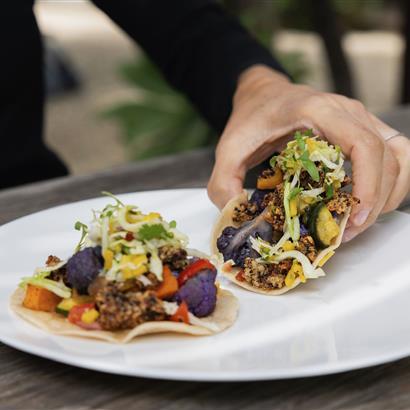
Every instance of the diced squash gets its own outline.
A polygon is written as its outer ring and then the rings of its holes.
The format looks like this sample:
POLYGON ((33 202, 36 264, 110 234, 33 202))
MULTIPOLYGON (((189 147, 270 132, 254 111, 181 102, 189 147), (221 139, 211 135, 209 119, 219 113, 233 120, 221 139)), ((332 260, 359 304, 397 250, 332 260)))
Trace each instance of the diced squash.
POLYGON ((103 253, 104 265, 104 269, 109 270, 112 266, 113 259, 114 255, 113 251, 109 249, 106 249, 103 253))
POLYGON ((164 265, 163 270, 163 280, 157 289, 156 292, 157 297, 161 299, 165 299, 170 297, 174 295, 178 290, 178 283, 177 279, 172 273, 170 269, 167 265, 164 265))
POLYGON ((29 309, 34 310, 50 312, 53 312, 62 299, 62 298, 56 295, 52 292, 46 289, 36 286, 28 284, 26 289, 26 293, 23 302, 23 306, 29 309))
POLYGON ((257 189, 263 190, 267 190, 272 189, 283 181, 283 176, 282 171, 277 166, 275 169, 274 175, 267 177, 268 178, 260 176, 257 180, 257 189))

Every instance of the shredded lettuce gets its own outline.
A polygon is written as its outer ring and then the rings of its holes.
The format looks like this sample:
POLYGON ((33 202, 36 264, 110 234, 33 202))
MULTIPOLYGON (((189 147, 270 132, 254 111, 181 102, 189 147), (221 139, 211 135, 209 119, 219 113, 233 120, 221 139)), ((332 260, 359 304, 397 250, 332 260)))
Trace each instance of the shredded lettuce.
POLYGON ((26 277, 22 279, 19 285, 20 287, 25 288, 28 284, 44 288, 63 298, 67 298, 71 297, 71 289, 67 287, 64 283, 51 280, 46 278, 44 274, 49 273, 48 271, 43 274, 38 274, 31 277, 26 277))

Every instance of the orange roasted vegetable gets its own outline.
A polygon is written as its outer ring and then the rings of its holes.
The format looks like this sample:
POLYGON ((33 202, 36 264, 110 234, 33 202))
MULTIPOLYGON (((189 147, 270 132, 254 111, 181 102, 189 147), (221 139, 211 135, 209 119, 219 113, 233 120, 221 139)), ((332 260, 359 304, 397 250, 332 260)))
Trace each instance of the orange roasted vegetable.
POLYGON ((25 299, 24 297, 23 306, 29 309, 34 310, 50 312, 54 312, 56 307, 60 302, 63 299, 52 292, 46 289, 36 286, 28 284, 26 290, 25 299))
POLYGON ((178 283, 177 279, 172 273, 168 265, 164 265, 163 270, 163 280, 157 289, 156 292, 157 297, 161 299, 165 299, 170 297, 174 295, 178 290, 178 283))
POLYGON ((184 300, 179 306, 177 310, 170 318, 171 321, 184 323, 189 324, 188 307, 187 303, 184 300))
POLYGON ((264 172, 258 177, 257 182, 257 189, 264 190, 268 190, 272 189, 283 181, 283 175, 281 169, 277 167, 274 171, 272 170, 267 171, 269 172, 264 172))

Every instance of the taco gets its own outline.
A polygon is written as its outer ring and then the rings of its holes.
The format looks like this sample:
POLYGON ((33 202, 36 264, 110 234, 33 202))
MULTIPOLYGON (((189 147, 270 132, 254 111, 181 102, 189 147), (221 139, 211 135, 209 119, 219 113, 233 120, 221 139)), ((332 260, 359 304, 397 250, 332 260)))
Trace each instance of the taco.
POLYGON ((272 157, 270 161, 270 167, 262 172, 257 180, 257 189, 249 196, 245 190, 225 206, 215 224, 211 241, 211 250, 219 256, 221 272, 233 282, 251 291, 271 295, 280 295, 311 279, 324 276, 323 266, 335 252, 340 243, 352 208, 359 202, 348 190, 351 180, 345 173, 343 154, 339 146, 333 146, 313 135, 312 130, 296 132, 294 138, 281 153, 272 157))
POLYGON ((16 314, 40 328, 56 334, 78 336, 114 342, 125 343, 140 335, 153 333, 172 332, 196 335, 208 335, 220 332, 232 325, 237 316, 238 302, 230 292, 221 289, 216 282, 217 269, 204 254, 187 248, 188 238, 176 228, 176 221, 165 221, 160 214, 153 212, 144 215, 139 208, 133 205, 125 205, 114 196, 115 204, 110 204, 100 211, 94 211, 94 217, 90 227, 78 221, 74 227, 82 233, 80 241, 71 257, 63 261, 55 256, 49 256, 45 266, 36 270, 33 276, 23 278, 18 289, 12 294, 10 306, 16 314))

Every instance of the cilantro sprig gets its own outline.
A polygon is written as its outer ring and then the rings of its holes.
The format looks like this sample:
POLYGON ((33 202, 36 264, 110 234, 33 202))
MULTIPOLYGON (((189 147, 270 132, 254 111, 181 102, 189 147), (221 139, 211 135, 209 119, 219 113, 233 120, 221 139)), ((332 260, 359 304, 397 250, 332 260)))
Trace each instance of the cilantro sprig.
POLYGON ((145 242, 149 241, 153 239, 164 239, 173 238, 174 236, 172 232, 168 232, 164 227, 162 224, 146 224, 142 225, 138 232, 138 237, 141 241, 145 241, 145 242))

